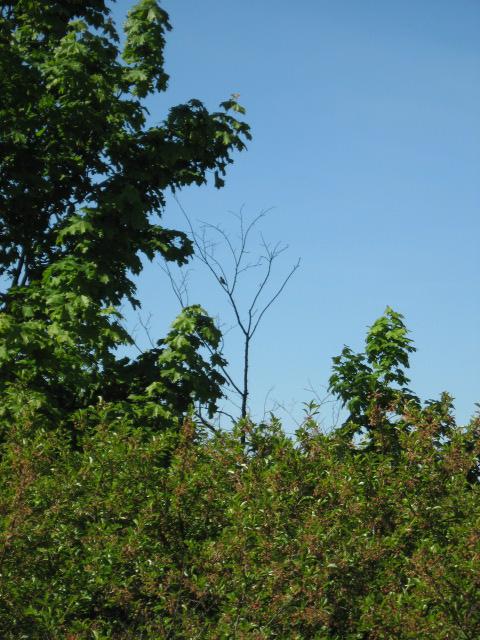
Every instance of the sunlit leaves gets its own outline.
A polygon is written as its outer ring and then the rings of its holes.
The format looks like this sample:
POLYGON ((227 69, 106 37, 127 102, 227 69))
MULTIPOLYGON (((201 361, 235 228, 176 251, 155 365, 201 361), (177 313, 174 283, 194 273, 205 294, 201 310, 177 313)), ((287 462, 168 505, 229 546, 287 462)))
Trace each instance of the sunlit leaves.
MULTIPOLYGON (((222 433, 206 439, 188 418, 179 429, 166 429, 160 433, 145 429, 144 417, 122 413, 118 404, 100 401, 77 415, 79 446, 72 451, 67 433, 51 430, 41 397, 18 390, 17 419, 2 447, 0 461, 0 526, 1 594, 0 635, 7 640, 27 637, 36 640, 52 635, 113 638, 228 638, 232 637, 353 639, 362 638, 476 638, 480 632, 478 602, 480 499, 478 481, 466 481, 480 451, 477 419, 464 429, 453 429, 440 446, 433 436, 441 414, 431 414, 431 430, 425 429, 424 416, 418 415, 412 431, 402 433, 402 454, 397 458, 374 451, 364 452, 343 448, 338 434, 305 433, 298 442, 286 436, 275 418, 271 423, 238 425, 232 434, 222 433), (241 444, 241 433, 247 433, 245 446, 241 444)), ((200 310, 196 309, 176 322, 176 331, 183 335, 197 330, 200 310)), ((158 406, 157 419, 169 421, 168 408, 158 406)))
MULTIPOLYGON (((33 390, 49 394, 53 406, 61 396, 64 409, 90 401, 104 386, 112 389, 113 381, 104 378, 115 369, 113 350, 131 340, 119 324, 115 309, 127 301, 138 307, 133 277, 142 271, 142 254, 152 261, 157 255, 183 265, 192 253, 192 244, 184 233, 159 225, 167 190, 205 183, 210 172, 216 175, 215 184, 219 187, 234 152, 243 150, 250 136, 248 125, 226 112, 242 115, 245 111, 232 100, 224 104, 222 111, 211 113, 197 99, 171 109, 147 127, 142 99, 149 93, 166 91, 168 77, 164 67, 165 36, 170 29, 168 15, 155 0, 140 0, 131 7, 126 21, 124 47, 110 18, 108 3, 98 0, 65 3, 52 1, 47 3, 19 2, 7 6, 0 16, 0 125, 2 136, 0 147, 0 274, 4 288, 1 298, 4 327, 19 326, 18 334, 0 328, 0 389, 27 377, 33 390), (54 368, 61 372, 55 383, 54 368)), ((127 381, 119 382, 125 400, 129 395, 127 381)), ((155 380, 142 378, 145 388, 155 380)), ((129 382, 138 391, 139 380, 129 382)))

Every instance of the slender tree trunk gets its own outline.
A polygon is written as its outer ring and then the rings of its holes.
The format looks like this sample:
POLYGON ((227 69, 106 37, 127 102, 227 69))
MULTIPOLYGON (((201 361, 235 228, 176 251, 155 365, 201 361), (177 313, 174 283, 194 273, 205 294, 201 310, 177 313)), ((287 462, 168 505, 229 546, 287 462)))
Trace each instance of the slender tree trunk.
MULTIPOLYGON (((243 379, 243 386, 241 402, 241 419, 245 419, 247 415, 247 406, 249 391, 248 381, 249 367, 249 354, 250 338, 251 336, 247 334, 245 337, 244 350, 244 356, 243 379)), ((242 444, 245 444, 245 432, 243 432, 241 438, 242 444)))
POLYGON ((19 258, 17 264, 12 280, 12 282, 10 286, 13 287, 17 286, 19 282, 21 274, 25 264, 25 252, 26 251, 22 250, 19 258))

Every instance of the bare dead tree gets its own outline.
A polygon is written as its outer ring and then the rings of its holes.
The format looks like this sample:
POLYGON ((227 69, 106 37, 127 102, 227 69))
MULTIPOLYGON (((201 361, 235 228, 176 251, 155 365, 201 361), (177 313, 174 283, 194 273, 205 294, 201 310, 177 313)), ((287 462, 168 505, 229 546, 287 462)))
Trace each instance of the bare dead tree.
MULTIPOLYGON (((238 234, 235 239, 219 224, 202 223, 198 231, 181 203, 175 198, 186 220, 195 250, 196 258, 203 264, 224 293, 233 312, 235 323, 242 335, 242 367, 241 380, 235 380, 226 368, 222 368, 222 372, 239 400, 238 407, 241 419, 247 418, 250 392, 250 361, 252 342, 260 324, 267 312, 279 297, 300 265, 300 258, 275 286, 272 281, 276 261, 289 247, 281 243, 269 244, 260 233, 260 252, 252 256, 250 245, 253 232, 270 210, 263 210, 247 223, 242 208, 239 213, 233 213, 238 227, 238 234), (246 302, 241 299, 238 293, 240 282, 245 273, 254 270, 259 270, 259 278, 253 293, 246 302), (218 255, 218 247, 226 251, 226 258, 218 255)), ((188 305, 188 272, 184 272, 178 280, 167 263, 162 267, 169 279, 174 293, 182 306, 188 305)))

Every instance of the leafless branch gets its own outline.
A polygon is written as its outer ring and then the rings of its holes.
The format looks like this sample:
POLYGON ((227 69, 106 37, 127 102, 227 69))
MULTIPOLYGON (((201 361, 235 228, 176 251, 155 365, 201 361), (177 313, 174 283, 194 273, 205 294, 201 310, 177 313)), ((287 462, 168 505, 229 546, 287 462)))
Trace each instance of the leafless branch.
POLYGON ((309 379, 308 386, 304 390, 311 393, 317 403, 319 409, 330 405, 330 428, 333 429, 339 425, 340 419, 340 415, 342 411, 342 405, 328 389, 325 385, 321 385, 321 389, 325 392, 321 395, 317 388, 316 388, 309 379))
MULTIPOLYGON (((205 222, 201 223, 200 231, 196 230, 190 217, 176 196, 173 195, 186 221, 195 250, 196 257, 205 266, 224 293, 233 312, 236 324, 243 335, 243 357, 242 382, 236 382, 224 367, 222 373, 241 401, 241 418, 245 418, 248 412, 250 351, 252 340, 264 316, 281 294, 300 265, 300 259, 294 264, 274 291, 270 286, 276 259, 287 250, 289 246, 280 244, 270 245, 260 233, 261 254, 252 258, 250 249, 251 237, 259 222, 269 213, 270 209, 262 210, 246 224, 243 206, 238 213, 232 213, 238 223, 238 234, 235 241, 221 225, 205 222), (240 301, 237 291, 241 275, 256 268, 262 269, 263 273, 254 294, 246 305, 240 301), (218 247, 226 249, 227 257, 223 260, 218 253, 218 247)), ((180 303, 185 299, 186 278, 179 282, 174 279, 168 267, 166 272, 176 296, 180 303)))
POLYGON ((180 270, 179 281, 175 278, 169 265, 165 260, 164 264, 160 263, 160 267, 167 276, 169 280, 172 289, 182 309, 189 305, 189 295, 188 282, 190 271, 191 270, 185 269, 180 270))
POLYGON ((152 317, 152 313, 149 313, 146 320, 143 319, 140 313, 138 315, 138 322, 144 331, 150 345, 152 349, 153 348, 157 347, 154 341, 151 336, 150 330, 150 326, 152 317))
POLYGON ((259 316, 252 330, 252 337, 255 332, 262 318, 265 313, 278 298, 285 288, 287 284, 290 279, 300 266, 300 258, 294 266, 293 266, 281 285, 275 294, 264 307, 259 316))
POLYGON ((202 412, 202 408, 200 404, 195 413, 196 417, 203 426, 211 432, 211 433, 216 434, 220 433, 220 429, 212 424, 211 421, 207 420, 204 416, 202 412))

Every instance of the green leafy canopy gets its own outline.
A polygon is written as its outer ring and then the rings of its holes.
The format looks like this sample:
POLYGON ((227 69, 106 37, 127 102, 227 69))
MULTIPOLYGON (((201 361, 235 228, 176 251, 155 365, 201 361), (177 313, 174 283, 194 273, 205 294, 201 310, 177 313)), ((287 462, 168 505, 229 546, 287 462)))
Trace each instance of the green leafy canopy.
POLYGON ((234 99, 222 103, 221 110, 211 113, 198 99, 173 107, 157 124, 147 124, 144 97, 167 89, 168 77, 164 67, 165 36, 171 28, 167 14, 155 0, 141 0, 132 7, 125 22, 123 48, 107 2, 101 0, 21 1, 0 3, 0 393, 19 383, 44 394, 51 411, 84 406, 103 391, 106 371, 115 368, 114 349, 130 340, 116 309, 124 299, 137 306, 133 277, 142 270, 141 255, 151 260, 158 255, 182 265, 192 253, 192 244, 184 233, 161 226, 166 191, 205 183, 210 172, 219 188, 234 152, 243 150, 250 135, 248 125, 237 118, 245 111, 234 99))

